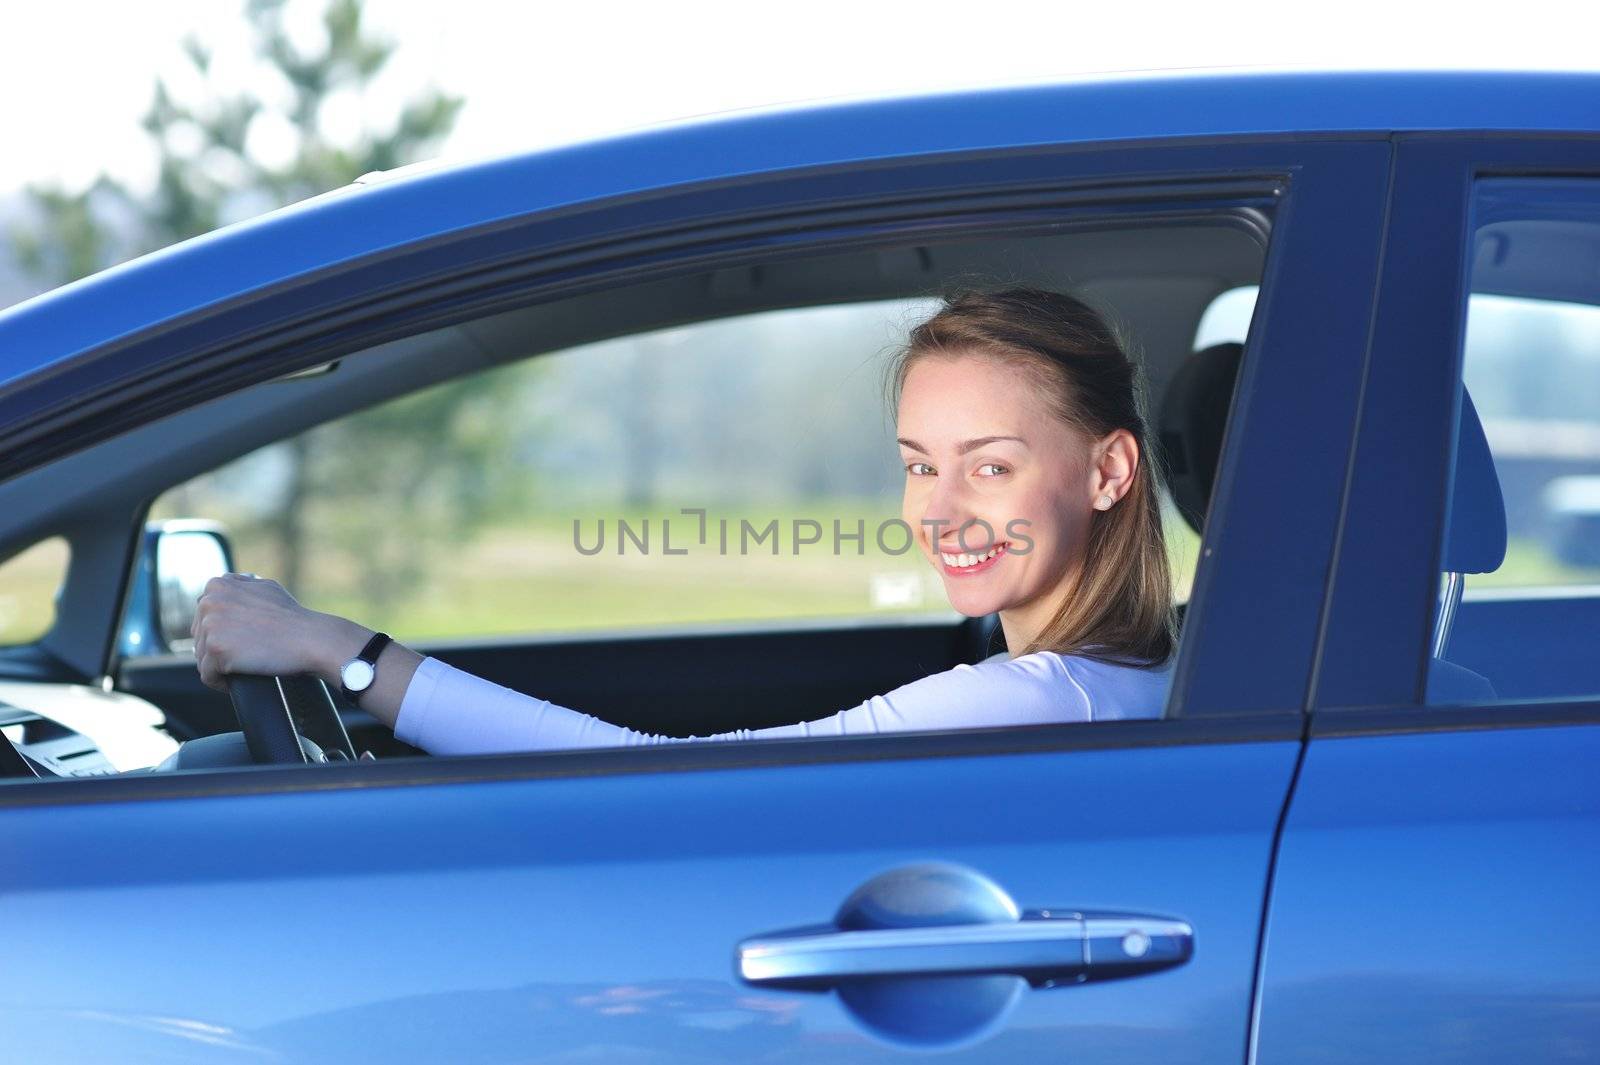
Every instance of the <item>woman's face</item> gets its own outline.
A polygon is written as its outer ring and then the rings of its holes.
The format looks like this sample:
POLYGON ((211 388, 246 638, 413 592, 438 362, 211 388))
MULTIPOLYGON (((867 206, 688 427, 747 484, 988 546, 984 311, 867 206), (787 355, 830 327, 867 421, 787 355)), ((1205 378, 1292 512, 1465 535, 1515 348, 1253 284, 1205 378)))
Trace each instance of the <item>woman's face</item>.
POLYGON ((897 434, 906 471, 902 514, 925 554, 942 577, 951 603, 962 614, 976 617, 1001 610, 1038 619, 1031 627, 1037 631, 1059 606, 1078 564, 1102 479, 1096 467, 1094 443, 1050 413, 1033 378, 1011 365, 982 355, 920 356, 905 378, 898 414, 897 434))

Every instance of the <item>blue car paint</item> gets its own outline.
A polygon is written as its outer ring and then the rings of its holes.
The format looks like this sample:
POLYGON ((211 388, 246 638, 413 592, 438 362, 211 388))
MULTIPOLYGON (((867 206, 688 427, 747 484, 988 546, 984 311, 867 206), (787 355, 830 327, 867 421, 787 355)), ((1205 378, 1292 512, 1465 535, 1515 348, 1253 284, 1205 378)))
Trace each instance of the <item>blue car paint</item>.
MULTIPOLYGON (((1499 707, 1423 709, 1421 686, 1449 494, 1472 232, 1485 215, 1600 219, 1600 138, 1420 138, 1400 144, 1386 271, 1376 316, 1364 414, 1355 459, 1309 743, 1278 849, 1263 947, 1256 1063, 1396 1060, 1462 1063, 1593 1060, 1600 1043, 1600 971, 1593 950, 1600 868, 1600 736, 1591 662, 1600 601, 1578 589, 1467 602, 1449 653, 1501 686, 1499 707)), ((1597 297, 1594 273, 1573 271, 1570 293, 1597 297)))
POLYGON ((1353 565, 1341 567, 1330 610, 1317 702, 1323 706, 1368 706, 1397 698, 1413 701, 1423 681, 1421 665, 1428 660, 1433 597, 1437 595, 1442 538, 1439 532, 1456 428, 1454 401, 1458 389, 1461 327, 1465 304, 1461 282, 1468 244, 1466 197, 1471 184, 1452 145, 1402 141, 1398 148, 1380 301, 1373 322, 1366 397, 1352 470, 1351 499, 1343 516, 1341 549, 1353 559, 1408 559, 1412 565, 1353 565), (1382 601, 1391 608, 1374 612, 1371 604, 1382 601), (1395 520, 1414 513, 1420 520, 1395 520))
POLYGON ((13 1061, 121 1061, 134 1046, 176 1061, 435 1062, 610 1060, 657 1062, 754 1060, 905 1061, 906 1053, 861 1031, 832 995, 744 988, 733 979, 733 947, 745 937, 826 921, 854 889, 885 869, 932 859, 961 862, 994 878, 1022 908, 1077 907, 1169 914, 1194 924, 1197 950, 1188 965, 1143 978, 1025 992, 1005 1025, 987 1041, 940 1057, 963 1061, 1206 1062, 1242 1060, 1260 914, 1277 812, 1286 794, 1298 747, 1293 741, 924 760, 295 793, 0 810, 0 839, 12 859, 0 864, 7 937, 0 1008, 13 1061))
MULTIPOLYGON (((1312 681, 1323 622, 1321 599, 1333 563, 1340 501, 1349 471, 1350 434, 1360 409, 1369 315, 1382 252, 1391 152, 1387 143, 1337 142, 1332 156, 1299 159, 1273 234, 1230 419, 1230 445, 1222 454, 1211 506, 1229 531, 1225 543, 1196 574, 1173 702, 1185 716, 1231 715, 1243 712, 1302 711, 1312 681)), ((1216 165, 1227 166, 1237 158, 1218 149, 1216 165)))
POLYGON ((1591 725, 1315 739, 1309 747, 1280 845, 1265 941, 1257 1065, 1391 1061, 1458 1063, 1591 1060, 1600 1048, 1600 966, 1596 960, 1596 901, 1600 896, 1600 729, 1591 725))

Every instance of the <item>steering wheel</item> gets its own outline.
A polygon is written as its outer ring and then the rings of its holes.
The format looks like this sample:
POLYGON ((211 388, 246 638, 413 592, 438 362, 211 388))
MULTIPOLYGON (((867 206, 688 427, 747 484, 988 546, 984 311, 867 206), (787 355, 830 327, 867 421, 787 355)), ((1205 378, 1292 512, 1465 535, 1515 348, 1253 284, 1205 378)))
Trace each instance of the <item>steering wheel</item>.
POLYGON ((299 764, 356 759, 356 753, 326 685, 316 676, 270 676, 241 674, 228 677, 230 698, 253 761, 257 764, 299 764))

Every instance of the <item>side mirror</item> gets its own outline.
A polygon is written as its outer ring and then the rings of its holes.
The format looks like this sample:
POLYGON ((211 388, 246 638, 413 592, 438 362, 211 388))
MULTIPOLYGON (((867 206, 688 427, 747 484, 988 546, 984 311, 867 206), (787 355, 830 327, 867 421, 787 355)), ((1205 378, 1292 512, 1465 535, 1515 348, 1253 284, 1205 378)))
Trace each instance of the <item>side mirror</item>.
POLYGON ((190 634, 198 599, 208 581, 233 569, 233 552, 224 527, 219 523, 200 520, 172 520, 146 524, 118 643, 119 657, 131 658, 192 650, 193 642, 190 634))

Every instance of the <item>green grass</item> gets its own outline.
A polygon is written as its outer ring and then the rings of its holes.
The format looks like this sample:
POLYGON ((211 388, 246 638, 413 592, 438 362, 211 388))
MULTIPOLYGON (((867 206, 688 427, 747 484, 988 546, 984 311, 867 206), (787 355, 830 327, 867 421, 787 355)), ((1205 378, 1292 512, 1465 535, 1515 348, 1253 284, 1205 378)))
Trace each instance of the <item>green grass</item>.
MULTIPOLYGON (((364 619, 412 639, 680 625, 712 622, 903 614, 948 611, 936 575, 914 550, 898 556, 878 550, 873 531, 885 515, 869 505, 854 503, 787 513, 754 509, 709 516, 708 544, 698 545, 696 519, 672 516, 672 543, 688 555, 663 555, 659 512, 651 516, 650 553, 641 555, 630 541, 619 556, 615 521, 608 517, 606 545, 601 553, 587 557, 574 549, 571 519, 548 517, 487 530, 450 554, 434 552, 426 580, 387 610, 357 585, 309 582, 328 591, 305 597, 314 608, 364 619), (779 554, 772 556, 769 542, 739 554, 739 520, 748 518, 759 528, 775 517, 780 519, 779 554), (839 516, 848 532, 859 517, 868 531, 860 555, 850 542, 842 555, 833 554, 831 519, 839 516), (791 520, 798 515, 824 522, 823 542, 793 550, 791 520), (874 585, 888 581, 911 593, 905 603, 875 602, 874 585), (729 553, 719 553, 717 517, 729 518, 729 553)), ((581 530, 585 546, 593 546, 597 519, 586 517, 581 530)), ((637 531, 645 514, 624 516, 637 531)))

